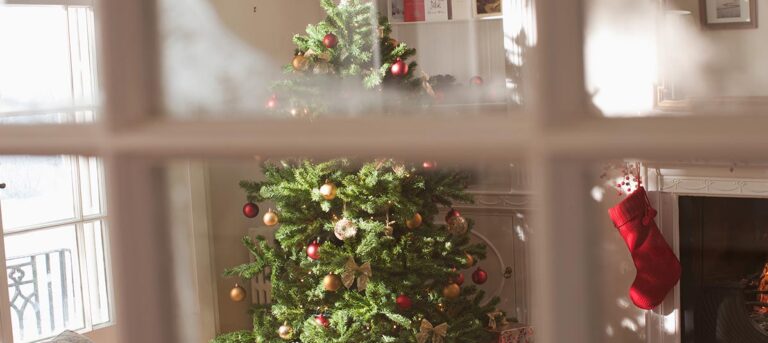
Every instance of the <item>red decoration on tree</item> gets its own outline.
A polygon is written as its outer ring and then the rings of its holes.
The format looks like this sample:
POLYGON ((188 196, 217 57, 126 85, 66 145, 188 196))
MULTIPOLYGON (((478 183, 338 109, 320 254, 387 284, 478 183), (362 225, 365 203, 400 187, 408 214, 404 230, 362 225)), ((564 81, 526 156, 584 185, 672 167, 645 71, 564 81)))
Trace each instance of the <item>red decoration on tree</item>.
POLYGON ((395 62, 391 66, 390 70, 393 76, 403 76, 407 74, 408 72, 408 64, 404 62, 401 58, 397 58, 395 62))
POLYGON ((278 103, 276 95, 272 95, 268 101, 267 100, 266 107, 268 109, 274 109, 277 107, 278 103))
POLYGON ((330 324, 329 320, 328 319, 325 315, 321 314, 317 314, 314 319, 316 324, 317 324, 325 328, 327 328, 330 324))
POLYGON ((475 284, 484 284, 487 280, 487 272, 483 270, 484 269, 478 267, 472 275, 472 279, 475 284))
POLYGON ((465 278, 463 274, 459 273, 453 280, 453 282, 460 286, 462 285, 465 280, 465 278))
POLYGON ((253 218, 257 216, 259 212, 259 208, 255 203, 249 202, 244 205, 242 210, 244 215, 249 218, 253 218))
POLYGON ((446 223, 450 218, 454 217, 458 217, 462 215, 456 210, 452 208, 447 212, 447 213, 445 217, 446 223))
POLYGON ((471 84, 476 86, 480 86, 484 84, 484 80, 479 76, 475 76, 471 78, 470 81, 471 84))
POLYGON ((320 251, 319 253, 320 245, 316 242, 318 241, 314 241, 308 245, 306 249, 307 256, 311 259, 314 260, 318 260, 320 257, 320 251))
POLYGON ((630 298, 637 307, 648 310, 654 308, 662 302, 667 294, 679 281, 681 272, 680 262, 660 232, 654 220, 657 213, 651 206, 643 187, 639 187, 624 200, 609 210, 610 217, 627 245, 637 270, 637 274, 629 292, 630 298))
POLYGON ((399 309, 405 311, 405 310, 409 310, 412 306, 412 301, 407 295, 401 294, 396 298, 396 303, 399 309))
POLYGON ((330 49, 336 47, 338 43, 338 39, 337 36, 332 33, 329 33, 325 35, 323 39, 323 43, 325 47, 330 49))
POLYGON ((435 168, 437 164, 435 161, 424 161, 422 164, 423 169, 429 170, 435 168))

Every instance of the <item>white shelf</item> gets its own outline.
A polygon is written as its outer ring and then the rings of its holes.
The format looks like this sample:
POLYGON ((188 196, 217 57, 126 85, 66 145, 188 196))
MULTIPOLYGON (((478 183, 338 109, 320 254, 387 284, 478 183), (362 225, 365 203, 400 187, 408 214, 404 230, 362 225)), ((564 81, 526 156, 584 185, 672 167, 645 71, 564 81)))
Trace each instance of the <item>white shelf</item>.
POLYGON ((496 15, 492 16, 488 16, 466 19, 449 20, 429 21, 425 21, 403 22, 389 22, 393 26, 404 26, 418 24, 427 24, 450 23, 463 23, 479 21, 498 20, 502 20, 502 15, 496 15))

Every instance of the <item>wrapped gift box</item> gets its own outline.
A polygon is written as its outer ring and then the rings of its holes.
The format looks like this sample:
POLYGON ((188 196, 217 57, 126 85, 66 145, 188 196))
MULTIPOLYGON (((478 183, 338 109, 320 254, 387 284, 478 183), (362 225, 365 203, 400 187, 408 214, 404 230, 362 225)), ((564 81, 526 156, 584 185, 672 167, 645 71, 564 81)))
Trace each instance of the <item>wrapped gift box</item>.
POLYGON ((513 324, 508 324, 502 327, 499 327, 491 331, 498 335, 494 343, 534 343, 534 332, 533 327, 525 324, 511 323, 513 324))

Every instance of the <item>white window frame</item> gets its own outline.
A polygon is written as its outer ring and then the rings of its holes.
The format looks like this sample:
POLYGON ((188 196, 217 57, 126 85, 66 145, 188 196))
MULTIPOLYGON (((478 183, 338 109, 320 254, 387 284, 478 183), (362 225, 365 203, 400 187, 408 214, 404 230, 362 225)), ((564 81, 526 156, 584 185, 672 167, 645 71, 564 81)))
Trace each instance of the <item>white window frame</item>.
MULTIPOLYGON (((107 218, 105 183, 102 162, 98 160, 90 161, 88 157, 67 155, 63 156, 71 171, 74 212, 73 218, 41 223, 27 226, 4 230, 0 238, 0 256, 5 256, 5 237, 32 232, 53 229, 65 226, 74 226, 77 244, 77 256, 79 261, 79 268, 77 272, 80 280, 83 317, 83 327, 74 330, 81 333, 90 332, 101 328, 108 327, 114 324, 113 317, 114 308, 112 299, 109 244, 109 234, 107 218), (96 276, 96 271, 88 271, 88 257, 86 253, 85 224, 101 220, 100 230, 103 238, 107 292, 107 300, 109 304, 109 321, 93 325, 91 311, 91 299, 95 290, 91 290, 91 279, 96 276), (100 202, 100 213, 84 215, 83 203, 81 171, 83 163, 97 163, 96 169, 100 202)), ((3 326, 11 324, 11 313, 8 288, 6 283, 0 290, 0 316, 3 326)), ((11 330, 3 330, 3 339, 13 342, 11 330)), ((5 257, 0 262, 0 266, 5 270, 5 257)), ((6 188, 13 187, 13 184, 6 184, 6 188)), ((42 338, 31 342, 41 341, 48 338, 42 338)), ((3 281, 7 283, 7 277, 3 281)))
MULTIPOLYGON (((5 265, 5 237, 28 232, 50 229, 69 225, 74 226, 77 244, 77 256, 80 262, 78 273, 81 287, 80 291, 83 309, 83 327, 76 330, 81 333, 85 333, 110 327, 114 325, 115 310, 111 263, 106 201, 106 186, 103 162, 99 160, 89 161, 89 157, 82 155, 65 155, 66 163, 70 166, 74 200, 74 218, 43 223, 6 230, 0 234, 0 262, 3 276, 0 281, 0 342, 13 342, 13 336, 11 328, 11 313, 5 265), (85 223, 101 221, 100 229, 104 245, 104 265, 106 269, 107 298, 109 309, 109 321, 93 325, 91 309, 92 291, 89 286, 96 272, 88 274, 88 258, 85 246, 85 223), (88 163, 96 163, 97 177, 100 202, 100 213, 85 215, 82 207, 83 201, 82 190, 81 167, 88 163)), ((6 0, 5 5, 56 6, 62 6, 67 12, 69 8, 85 7, 93 8, 93 0, 6 0)), ((66 122, 81 122, 89 120, 81 113, 95 110, 96 106, 80 106, 73 108, 67 109, 66 122)), ((42 109, 21 113, 2 113, 3 116, 23 116, 47 113, 65 112, 60 109, 42 109)), ((98 84, 98 68, 93 57, 90 58, 94 63, 91 84, 98 84)), ((89 43, 94 44, 93 37, 89 37, 89 43)), ((70 46, 70 55, 74 49, 70 46)), ((92 45, 88 50, 94 50, 92 45)), ((73 93, 75 85, 73 82, 73 93)))
POLYGON ((387 155, 402 158, 426 158, 470 162, 477 159, 506 160, 517 157, 526 158, 532 165, 536 206, 531 266, 534 289, 532 312, 539 342, 597 342, 601 327, 599 312, 600 297, 593 245, 599 238, 589 202, 586 173, 591 161, 628 156, 655 159, 687 157, 743 160, 766 159, 768 117, 753 112, 721 118, 695 114, 688 117, 605 119, 593 115, 584 83, 583 33, 585 0, 536 0, 537 43, 525 73, 529 100, 524 117, 493 116, 397 119, 372 116, 357 120, 327 119, 310 123, 264 119, 245 121, 175 123, 161 116, 156 1, 147 0, 127 1, 105 1, 98 3, 102 52, 100 60, 106 98, 102 123, 95 125, 73 125, 0 128, 0 154, 96 154, 104 157, 107 171, 119 338, 126 342, 180 342, 180 332, 195 326, 178 312, 167 290, 174 288, 173 261, 167 257, 171 244, 160 192, 164 187, 156 164, 165 158, 299 155, 322 157, 345 155, 387 155), (461 135, 444 134, 461 130, 461 135), (336 136, 327 132, 346 132, 336 136), (44 133, 46 140, 35 139, 44 133))

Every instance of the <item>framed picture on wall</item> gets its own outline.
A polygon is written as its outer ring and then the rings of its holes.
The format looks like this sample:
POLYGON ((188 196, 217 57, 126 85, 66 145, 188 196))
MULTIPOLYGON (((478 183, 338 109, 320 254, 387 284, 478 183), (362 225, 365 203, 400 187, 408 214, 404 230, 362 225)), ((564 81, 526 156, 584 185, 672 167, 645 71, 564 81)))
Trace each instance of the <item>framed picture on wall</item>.
POLYGON ((389 22, 404 22, 404 0, 387 0, 388 8, 389 22))
POLYGON ((474 3, 473 10, 475 17, 497 16, 501 16, 501 0, 473 0, 474 3))
POLYGON ((757 0, 699 0, 700 4, 700 13, 703 26, 710 29, 726 29, 757 28, 757 0))

